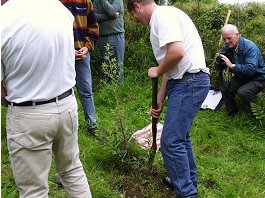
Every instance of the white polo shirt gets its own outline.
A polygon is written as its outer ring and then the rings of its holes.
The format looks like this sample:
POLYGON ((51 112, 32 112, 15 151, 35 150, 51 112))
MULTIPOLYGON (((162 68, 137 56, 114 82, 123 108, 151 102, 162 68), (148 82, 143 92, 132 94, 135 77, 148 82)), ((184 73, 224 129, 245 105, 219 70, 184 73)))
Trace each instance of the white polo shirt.
POLYGON ((6 99, 11 102, 21 103, 27 101, 43 101, 48 100, 57 96, 72 88, 75 84, 75 75, 73 25, 73 16, 61 2, 57 0, 10 0, 1 7, 1 15, 2 21, 1 28, 1 79, 6 85, 7 91, 7 95, 6 99))
POLYGON ((155 57, 158 63, 160 64, 164 58, 167 50, 166 44, 177 41, 182 42, 186 53, 180 62, 174 68, 167 72, 170 79, 181 79, 186 72, 195 73, 201 70, 205 72, 209 73, 209 69, 206 67, 205 58, 202 42, 200 37, 194 24, 187 14, 175 7, 169 6, 157 6, 153 13, 151 17, 150 24, 150 39, 155 57))

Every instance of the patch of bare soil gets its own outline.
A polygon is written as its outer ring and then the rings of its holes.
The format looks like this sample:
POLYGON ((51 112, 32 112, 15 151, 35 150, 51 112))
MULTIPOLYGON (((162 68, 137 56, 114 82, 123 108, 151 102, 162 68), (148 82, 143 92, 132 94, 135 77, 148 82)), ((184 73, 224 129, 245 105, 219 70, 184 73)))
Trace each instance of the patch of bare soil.
POLYGON ((124 193, 126 198, 155 198, 153 197, 160 198, 173 198, 175 197, 172 190, 164 184, 162 182, 162 178, 167 175, 165 174, 167 173, 159 173, 142 170, 130 170, 124 171, 123 169, 123 172, 117 171, 117 175, 122 175, 123 177, 123 181, 119 186, 115 185, 115 178, 113 181, 112 185, 116 187, 113 188, 118 188, 118 192, 124 193), (157 192, 156 196, 153 196, 154 192, 157 192))

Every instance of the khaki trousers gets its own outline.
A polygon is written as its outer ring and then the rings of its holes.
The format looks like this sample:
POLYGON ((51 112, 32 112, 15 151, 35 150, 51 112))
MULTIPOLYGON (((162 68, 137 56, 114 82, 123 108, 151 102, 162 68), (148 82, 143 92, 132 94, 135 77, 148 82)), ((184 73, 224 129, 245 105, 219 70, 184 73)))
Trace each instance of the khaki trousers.
POLYGON ((9 105, 7 113, 7 119, 6 123, 8 148, 13 172, 16 184, 21 198, 41 198, 48 197, 48 174, 50 169, 53 151, 55 156, 56 170, 59 174, 62 180, 63 185, 69 198, 88 198, 92 197, 85 173, 81 162, 79 158, 78 135, 78 126, 77 103, 74 95, 71 95, 59 101, 42 105, 22 107, 9 105))

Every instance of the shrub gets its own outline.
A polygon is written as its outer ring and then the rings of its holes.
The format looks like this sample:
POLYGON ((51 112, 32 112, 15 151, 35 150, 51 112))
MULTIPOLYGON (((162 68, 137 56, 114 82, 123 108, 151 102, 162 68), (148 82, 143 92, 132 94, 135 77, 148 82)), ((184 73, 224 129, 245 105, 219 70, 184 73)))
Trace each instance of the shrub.
MULTIPOLYGON (((218 73, 213 66, 215 55, 221 48, 218 45, 221 35, 220 31, 225 21, 229 8, 231 12, 229 23, 235 24, 239 29, 242 35, 243 36, 255 42, 260 48, 263 54, 265 55, 265 41, 264 32, 265 22, 264 17, 265 9, 265 5, 251 3, 244 7, 242 7, 235 5, 229 5, 219 4, 214 1, 201 1, 181 0, 174 4, 175 1, 172 1, 172 4, 187 13, 191 17, 197 28, 202 39, 206 58, 206 62, 211 71, 211 81, 214 88, 219 88, 218 73)), ((157 64, 154 58, 149 41, 149 28, 135 22, 126 10, 125 19, 126 41, 126 47, 125 60, 127 69, 141 69, 145 70, 148 66, 157 64)))
POLYGON ((211 81, 214 88, 219 88, 218 79, 218 73, 213 66, 215 55, 223 46, 219 47, 218 45, 221 35, 221 29, 224 24, 229 8, 231 10, 231 14, 228 22, 236 25, 239 29, 242 36, 247 38, 251 40, 257 44, 260 48, 262 53, 265 55, 265 41, 264 32, 265 22, 264 17, 265 9, 265 5, 258 4, 254 3, 247 4, 247 6, 242 7, 235 5, 228 5, 215 3, 207 4, 197 1, 198 2, 182 3, 176 3, 175 6, 181 9, 189 15, 195 24, 201 36, 205 52, 207 66, 211 69, 211 81))

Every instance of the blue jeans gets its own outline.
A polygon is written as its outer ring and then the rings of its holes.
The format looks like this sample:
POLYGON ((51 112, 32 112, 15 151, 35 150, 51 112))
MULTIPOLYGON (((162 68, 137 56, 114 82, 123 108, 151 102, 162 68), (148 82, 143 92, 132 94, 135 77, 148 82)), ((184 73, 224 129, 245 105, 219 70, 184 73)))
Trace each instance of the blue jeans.
MULTIPOLYGON (((100 36, 98 40, 98 45, 100 52, 101 57, 105 57, 106 53, 105 45, 106 47, 107 43, 109 43, 111 47, 111 49, 113 53, 113 57, 110 58, 115 58, 117 62, 118 74, 118 83, 121 84, 124 82, 124 63, 125 43, 125 37, 124 33, 119 33, 117 34, 110 35, 104 36, 100 36)), ((108 83, 111 83, 112 80, 108 75, 104 74, 104 81, 108 83)), ((106 62, 106 60, 103 61, 106 62)))
POLYGON ((96 122, 95 109, 93 96, 92 89, 92 75, 90 65, 90 55, 91 54, 87 53, 87 57, 83 60, 77 60, 75 61, 76 79, 76 87, 80 96, 81 101, 85 116, 85 118, 88 124, 88 127, 96 126, 96 122))
POLYGON ((197 168, 195 163, 190 135, 190 130, 194 119, 208 93, 210 86, 210 80, 208 74, 201 72, 194 74, 185 74, 182 79, 176 80, 169 80, 167 84, 168 105, 161 139, 161 150, 165 165, 174 188, 174 193, 179 197, 197 197, 197 168))

